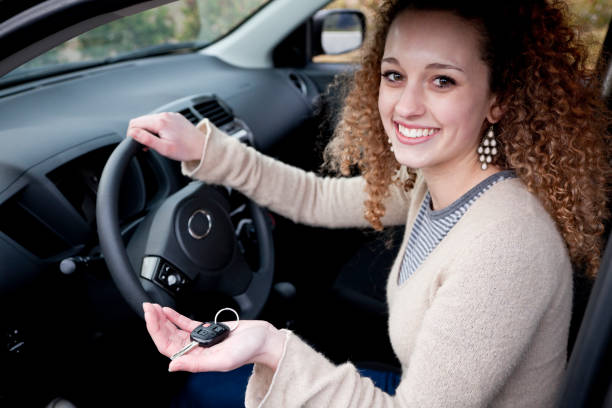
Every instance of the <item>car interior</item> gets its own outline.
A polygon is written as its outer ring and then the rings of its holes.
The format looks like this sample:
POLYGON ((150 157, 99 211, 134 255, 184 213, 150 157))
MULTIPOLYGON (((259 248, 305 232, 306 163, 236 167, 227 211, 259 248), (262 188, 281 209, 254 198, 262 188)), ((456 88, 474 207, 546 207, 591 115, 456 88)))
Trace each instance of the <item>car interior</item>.
MULTIPOLYGON (((179 164, 124 138, 130 118, 156 112, 178 112, 195 125, 205 118, 230 135, 264 153, 299 168, 323 174, 321 154, 334 126, 342 96, 332 85, 356 68, 351 62, 316 62, 314 57, 327 52, 321 37, 331 19, 354 18, 362 34, 367 30, 363 13, 350 10, 323 10, 329 0, 294 2, 287 0, 260 1, 251 14, 213 43, 186 48, 159 49, 151 54, 113 59, 36 76, 4 75, 46 51, 97 26, 162 5, 170 1, 115 0, 102 2, 80 1, 68 2, 22 1, 0 2, 0 142, 0 329, 5 343, 1 353, 0 406, 44 407, 59 397, 80 406, 167 406, 190 374, 167 372, 168 359, 158 353, 146 331, 140 306, 143 300, 166 304, 197 320, 212 320, 217 310, 232 306, 243 318, 268 320, 278 327, 289 328, 336 363, 347 361, 400 371, 387 336, 385 283, 404 228, 389 228, 381 233, 363 229, 327 229, 297 224, 256 204, 230 188, 196 182, 182 175, 179 164), (175 222, 205 207, 216 221, 203 256, 188 249, 175 222)), ((576 276, 574 312, 570 334, 568 372, 558 405, 565 407, 612 406, 612 249, 609 241, 595 283, 576 276)), ((602 94, 612 108, 612 34, 608 31, 597 63, 605 79, 602 94)))

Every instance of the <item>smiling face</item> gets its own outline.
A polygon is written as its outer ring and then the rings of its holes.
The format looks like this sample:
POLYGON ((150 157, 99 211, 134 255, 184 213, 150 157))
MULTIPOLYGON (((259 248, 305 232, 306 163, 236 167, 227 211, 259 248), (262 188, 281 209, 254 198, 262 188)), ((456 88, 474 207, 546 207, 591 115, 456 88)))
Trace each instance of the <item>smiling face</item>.
POLYGON ((478 31, 468 22, 447 12, 404 11, 398 15, 392 23, 387 36, 382 60, 379 99, 379 111, 384 128, 391 141, 396 158, 400 163, 412 168, 419 168, 431 173, 446 174, 481 171, 476 152, 486 118, 491 122, 495 121, 491 112, 495 97, 489 91, 489 70, 480 53, 481 45, 478 31))

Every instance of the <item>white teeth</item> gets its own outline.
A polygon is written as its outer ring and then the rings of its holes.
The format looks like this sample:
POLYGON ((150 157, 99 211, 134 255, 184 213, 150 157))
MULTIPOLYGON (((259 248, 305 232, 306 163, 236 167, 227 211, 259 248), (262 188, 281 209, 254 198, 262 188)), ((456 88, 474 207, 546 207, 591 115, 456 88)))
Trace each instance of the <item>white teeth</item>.
POLYGON ((404 136, 412 138, 416 138, 421 137, 428 136, 434 133, 436 130, 432 128, 418 128, 420 129, 412 128, 407 128, 399 124, 398 123, 398 128, 400 133, 404 136))

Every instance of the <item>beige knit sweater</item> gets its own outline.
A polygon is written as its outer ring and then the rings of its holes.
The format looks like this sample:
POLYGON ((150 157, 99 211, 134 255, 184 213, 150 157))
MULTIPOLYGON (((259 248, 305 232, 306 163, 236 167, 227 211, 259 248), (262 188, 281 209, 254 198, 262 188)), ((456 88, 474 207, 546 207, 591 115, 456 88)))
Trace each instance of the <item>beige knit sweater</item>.
MULTIPOLYGON (((398 270, 413 221, 426 191, 424 180, 419 177, 412 193, 404 193, 395 188, 386 204, 385 225, 406 223, 406 234, 388 280, 389 334, 393 348, 402 365, 402 379, 393 397, 374 386, 370 379, 361 377, 351 362, 336 366, 288 330, 281 361, 275 371, 257 364, 247 386, 246 407, 545 407, 552 406, 564 371, 572 294, 572 272, 567 250, 553 222, 540 203, 517 178, 498 182, 475 202, 408 281, 398 287, 398 270)), ((265 156, 224 135, 205 120, 198 127, 207 134, 202 161, 182 163, 183 173, 211 183, 222 183, 239 190, 261 205, 297 222, 330 227, 368 226, 363 216, 364 182, 361 178, 323 178, 289 166, 265 156)))

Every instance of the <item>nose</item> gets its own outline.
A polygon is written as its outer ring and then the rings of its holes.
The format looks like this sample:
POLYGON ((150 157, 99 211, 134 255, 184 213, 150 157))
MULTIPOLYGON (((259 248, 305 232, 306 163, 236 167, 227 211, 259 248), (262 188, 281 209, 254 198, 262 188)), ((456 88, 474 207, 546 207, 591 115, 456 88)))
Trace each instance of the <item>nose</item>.
POLYGON ((424 96, 422 88, 419 84, 413 84, 407 83, 403 89, 394 109, 396 114, 401 117, 405 117, 405 118, 422 116, 426 111, 426 106, 424 100, 424 96))

